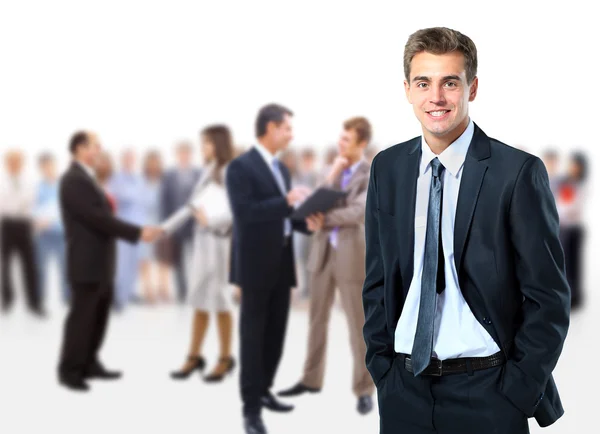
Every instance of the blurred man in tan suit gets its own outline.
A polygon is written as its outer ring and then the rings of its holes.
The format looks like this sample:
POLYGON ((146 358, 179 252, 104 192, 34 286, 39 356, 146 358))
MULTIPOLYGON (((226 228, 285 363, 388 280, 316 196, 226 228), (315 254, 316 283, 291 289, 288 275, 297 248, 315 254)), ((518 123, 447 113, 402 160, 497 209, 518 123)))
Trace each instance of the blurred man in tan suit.
POLYGON ((365 276, 365 243, 364 222, 366 197, 369 178, 369 165, 364 156, 364 152, 371 138, 371 126, 366 118, 356 117, 346 121, 338 145, 339 152, 325 181, 325 186, 341 189, 348 192, 345 203, 322 216, 309 219, 309 228, 315 232, 308 267, 311 277, 310 317, 308 348, 302 380, 290 389, 280 392, 279 396, 296 396, 308 392, 319 392, 323 384, 326 354, 328 324, 336 288, 340 290, 340 300, 348 321, 350 341, 354 361, 353 376, 353 390, 358 398, 357 411, 362 414, 370 412, 373 406, 371 396, 375 387, 365 365, 366 348, 362 333, 364 314, 362 303, 362 287, 365 276))

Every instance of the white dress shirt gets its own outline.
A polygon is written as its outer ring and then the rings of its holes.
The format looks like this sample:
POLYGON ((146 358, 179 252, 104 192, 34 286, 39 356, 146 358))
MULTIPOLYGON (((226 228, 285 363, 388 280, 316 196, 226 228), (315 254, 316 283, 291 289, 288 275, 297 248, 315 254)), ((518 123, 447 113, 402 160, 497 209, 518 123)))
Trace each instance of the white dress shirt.
POLYGON ((584 206, 588 198, 585 184, 582 182, 577 183, 572 182, 567 185, 560 187, 556 198, 556 204, 559 217, 559 222, 561 227, 572 227, 581 226, 583 222, 584 206), (561 188, 568 188, 572 190, 572 194, 562 194, 561 188))
POLYGON ((439 155, 435 155, 426 143, 425 138, 421 138, 422 151, 416 195, 414 245, 414 272, 402 313, 398 322, 395 334, 395 349, 397 353, 411 354, 417 326, 421 292, 421 278, 423 271, 425 241, 431 179, 431 161, 437 157, 444 167, 443 180, 442 224, 442 242, 445 260, 445 290, 437 296, 434 330, 433 356, 442 360, 463 357, 485 357, 498 352, 499 348, 490 335, 476 319, 465 300, 460 289, 454 258, 454 225, 460 185, 465 160, 474 132, 474 123, 470 121, 468 127, 461 136, 439 155))
POLYGON ((35 200, 35 190, 29 183, 24 181, 22 177, 13 177, 7 175, 0 180, 0 217, 24 219, 32 219, 35 200))
MULTIPOLYGON (((279 162, 276 156, 274 155, 260 143, 256 143, 255 147, 264 160, 271 172, 275 181, 279 188, 283 196, 286 197, 287 193, 285 190, 285 185, 280 185, 277 176, 274 172, 273 165, 275 161, 279 162)), ((292 226, 290 218, 285 218, 284 223, 284 236, 288 237, 292 235, 292 226)), ((280 181, 284 182, 284 178, 280 181)))

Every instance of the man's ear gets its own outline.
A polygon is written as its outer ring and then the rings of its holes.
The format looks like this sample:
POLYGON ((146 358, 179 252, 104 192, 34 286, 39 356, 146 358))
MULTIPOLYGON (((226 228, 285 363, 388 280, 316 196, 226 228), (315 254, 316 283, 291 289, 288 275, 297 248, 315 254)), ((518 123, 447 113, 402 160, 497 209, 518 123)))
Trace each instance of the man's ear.
POLYGON ((412 104, 412 102, 410 96, 410 85, 408 81, 406 80, 404 80, 404 86, 406 97, 409 103, 412 104))
POLYGON ((469 102, 473 102, 476 97, 478 89, 478 77, 474 77, 473 81, 470 86, 469 95, 469 102))

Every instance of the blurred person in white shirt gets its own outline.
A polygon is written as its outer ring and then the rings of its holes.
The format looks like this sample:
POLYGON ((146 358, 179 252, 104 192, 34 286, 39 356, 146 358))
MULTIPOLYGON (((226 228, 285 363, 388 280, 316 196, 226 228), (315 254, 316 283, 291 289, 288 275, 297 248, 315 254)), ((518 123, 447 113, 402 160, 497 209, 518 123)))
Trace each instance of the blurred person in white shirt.
POLYGON ((12 150, 5 153, 5 162, 6 175, 0 183, 0 245, 2 310, 7 311, 12 308, 14 301, 13 275, 11 265, 11 260, 14 254, 18 257, 22 265, 25 294, 28 307, 31 313, 39 317, 46 316, 42 307, 38 287, 37 269, 35 259, 33 232, 33 218, 34 190, 23 175, 24 157, 21 151, 12 150))

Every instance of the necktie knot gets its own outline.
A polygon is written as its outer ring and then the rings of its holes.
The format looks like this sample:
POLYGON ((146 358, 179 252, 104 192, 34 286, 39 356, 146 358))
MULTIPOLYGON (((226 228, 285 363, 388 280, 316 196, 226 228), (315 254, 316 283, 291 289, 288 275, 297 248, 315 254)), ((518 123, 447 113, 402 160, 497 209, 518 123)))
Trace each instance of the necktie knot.
POLYGON ((437 157, 435 159, 431 161, 432 175, 436 178, 440 178, 441 174, 443 173, 444 167, 437 157))

